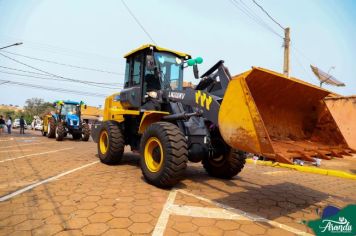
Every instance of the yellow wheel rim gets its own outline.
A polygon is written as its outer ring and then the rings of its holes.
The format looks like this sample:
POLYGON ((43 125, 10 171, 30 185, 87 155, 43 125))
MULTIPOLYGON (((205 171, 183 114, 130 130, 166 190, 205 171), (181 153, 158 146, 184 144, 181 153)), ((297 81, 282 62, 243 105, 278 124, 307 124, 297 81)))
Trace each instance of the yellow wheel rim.
POLYGON ((108 134, 106 130, 105 130, 101 133, 99 141, 100 152, 103 154, 105 154, 107 152, 108 148, 109 141, 108 136, 108 134))
POLYGON ((144 153, 144 157, 147 168, 152 172, 158 172, 161 168, 162 167, 164 158, 162 146, 160 140, 155 137, 150 137, 147 141, 145 146, 144 153))

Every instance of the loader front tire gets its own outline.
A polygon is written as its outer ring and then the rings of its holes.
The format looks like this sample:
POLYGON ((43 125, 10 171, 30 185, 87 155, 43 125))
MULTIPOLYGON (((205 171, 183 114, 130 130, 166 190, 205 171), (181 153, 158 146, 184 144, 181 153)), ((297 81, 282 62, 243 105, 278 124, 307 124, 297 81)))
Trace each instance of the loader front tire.
POLYGON ((99 135, 98 146, 98 151, 99 157, 102 163, 109 164, 114 164, 120 162, 123 156, 125 143, 124 139, 119 123, 112 121, 105 121, 103 125, 99 135))
POLYGON ((55 133, 56 129, 55 120, 52 118, 51 117, 48 121, 47 137, 50 138, 55 138, 55 133))
POLYGON ((172 187, 182 179, 185 170, 187 166, 188 157, 187 144, 185 137, 176 125, 166 122, 158 122, 152 124, 147 128, 142 136, 140 145, 141 159, 141 170, 147 182, 161 188, 172 187))
POLYGON ((215 177, 225 179, 230 179, 237 175, 243 168, 245 164, 246 160, 244 159, 246 158, 244 153, 235 151, 236 150, 230 149, 229 151, 224 154, 221 155, 217 158, 204 158, 202 162, 203 166, 209 175, 215 177))
POLYGON ((62 123, 58 123, 58 125, 56 127, 55 132, 55 136, 57 141, 63 141, 65 134, 65 128, 63 124, 62 123))

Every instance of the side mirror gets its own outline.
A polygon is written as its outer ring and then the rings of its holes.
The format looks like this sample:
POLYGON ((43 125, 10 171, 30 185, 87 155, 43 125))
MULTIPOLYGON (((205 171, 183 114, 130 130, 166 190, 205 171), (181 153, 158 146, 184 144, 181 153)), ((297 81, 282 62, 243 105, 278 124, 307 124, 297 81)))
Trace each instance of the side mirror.
POLYGON ((146 58, 146 69, 149 70, 154 70, 155 67, 154 58, 152 55, 147 55, 146 58))
POLYGON ((195 79, 199 79, 199 72, 198 67, 195 63, 195 65, 193 65, 193 71, 195 79))
POLYGON ((194 59, 190 59, 186 61, 188 66, 193 66, 199 64, 201 64, 203 61, 204 60, 200 57, 198 57, 194 59))

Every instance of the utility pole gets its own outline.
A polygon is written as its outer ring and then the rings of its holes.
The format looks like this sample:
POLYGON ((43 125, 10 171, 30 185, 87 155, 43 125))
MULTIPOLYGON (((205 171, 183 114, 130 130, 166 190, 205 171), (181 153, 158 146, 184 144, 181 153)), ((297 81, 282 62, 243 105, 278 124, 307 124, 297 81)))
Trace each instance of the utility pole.
POLYGON ((285 34, 284 41, 284 60, 283 73, 288 77, 289 77, 290 67, 289 68, 290 46, 290 28, 288 27, 284 29, 285 34))

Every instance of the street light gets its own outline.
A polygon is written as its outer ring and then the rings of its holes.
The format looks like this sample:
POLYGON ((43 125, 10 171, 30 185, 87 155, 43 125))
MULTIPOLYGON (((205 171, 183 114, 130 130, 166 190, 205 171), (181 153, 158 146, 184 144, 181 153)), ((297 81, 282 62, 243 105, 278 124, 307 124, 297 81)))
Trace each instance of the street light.
POLYGON ((4 47, 1 47, 0 50, 14 46, 18 46, 24 44, 22 42, 18 42, 4 47))

